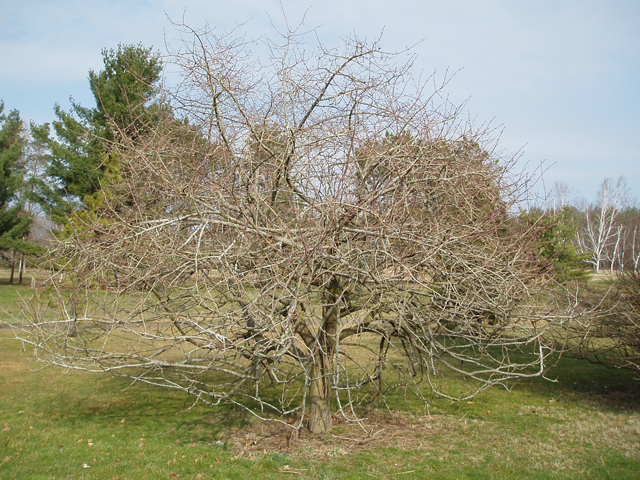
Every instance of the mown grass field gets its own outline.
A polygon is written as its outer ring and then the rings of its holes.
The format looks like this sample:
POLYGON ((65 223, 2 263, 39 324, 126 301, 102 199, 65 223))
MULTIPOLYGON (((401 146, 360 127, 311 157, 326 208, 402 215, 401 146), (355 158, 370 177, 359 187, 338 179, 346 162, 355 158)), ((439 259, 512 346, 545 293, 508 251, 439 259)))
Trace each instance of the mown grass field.
POLYGON ((15 317, 19 315, 21 308, 22 301, 31 298, 34 293, 34 289, 29 286, 31 281, 31 275, 25 276, 22 285, 17 283, 9 285, 10 270, 0 268, 0 324, 5 323, 14 323, 15 317))
MULTIPOLYGON (((538 379, 513 384, 511 393, 498 387, 482 393, 471 402, 455 403, 434 398, 429 408, 412 414, 379 410, 372 413, 363 428, 338 422, 333 431, 320 437, 303 433, 299 439, 288 438, 288 429, 258 422, 240 410, 227 407, 192 406, 193 399, 179 393, 140 384, 131 386, 122 378, 62 370, 36 363, 14 338, 11 330, 0 330, 0 479, 60 479, 64 478, 107 479, 252 479, 299 478, 324 479, 397 478, 401 479, 586 478, 636 479, 640 470, 640 392, 631 374, 564 357, 548 375, 557 382, 538 379)), ((30 293, 29 288, 0 285, 0 304, 9 309, 18 291, 23 297, 30 293)), ((401 404, 401 399, 390 399, 390 404, 401 404)))

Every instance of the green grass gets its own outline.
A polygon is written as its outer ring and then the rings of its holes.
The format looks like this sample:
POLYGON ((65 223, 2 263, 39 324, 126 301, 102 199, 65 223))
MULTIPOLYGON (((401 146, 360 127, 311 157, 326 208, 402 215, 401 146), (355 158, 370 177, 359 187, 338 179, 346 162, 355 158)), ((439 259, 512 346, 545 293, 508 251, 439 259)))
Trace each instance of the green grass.
MULTIPOLYGON (((209 479, 269 479, 292 478, 335 479, 385 478, 392 479, 598 478, 635 479, 640 468, 640 395, 630 372, 613 370, 571 358, 563 358, 548 376, 558 382, 537 379, 513 383, 511 393, 499 387, 484 392, 471 402, 454 403, 437 399, 419 416, 398 413, 392 420, 375 427, 371 437, 355 427, 339 422, 331 433, 318 437, 305 434, 287 448, 282 441, 277 449, 266 428, 238 409, 191 404, 194 400, 179 393, 140 384, 131 386, 122 378, 62 370, 36 363, 7 330, 0 330, 0 479, 77 478, 94 479, 209 479), (246 437, 252 439, 245 448, 246 437)), ((9 306, 15 291, 30 292, 14 286, 0 285, 0 305, 9 306)), ((401 398, 391 398, 391 405, 402 405, 401 398)))
POLYGON ((28 300, 34 295, 34 289, 26 285, 14 284, 10 285, 7 279, 2 278, 0 270, 0 323, 14 323, 16 317, 18 317, 20 313, 23 300, 28 300))
POLYGON ((637 399, 627 391, 631 380, 626 372, 610 371, 575 359, 564 359, 551 374, 558 376, 559 383, 536 380, 514 385, 512 393, 496 388, 483 393, 471 403, 434 402, 427 418, 400 417, 407 424, 369 448, 351 449, 331 435, 347 435, 343 425, 336 426, 335 431, 313 441, 277 450, 255 450, 238 457, 242 429, 259 432, 258 425, 238 410, 197 405, 189 410, 192 400, 178 393, 137 384, 126 390, 127 384, 123 379, 41 367, 20 352, 20 346, 6 329, 0 336, 0 478, 118 478, 125 479, 168 478, 299 478, 352 479, 374 477, 381 478, 636 478, 640 467, 640 416, 637 399))

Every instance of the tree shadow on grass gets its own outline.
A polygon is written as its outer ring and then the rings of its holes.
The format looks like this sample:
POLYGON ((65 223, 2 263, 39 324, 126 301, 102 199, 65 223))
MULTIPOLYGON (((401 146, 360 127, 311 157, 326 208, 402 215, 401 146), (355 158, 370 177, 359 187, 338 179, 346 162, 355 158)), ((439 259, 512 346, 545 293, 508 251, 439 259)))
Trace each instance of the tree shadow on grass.
POLYGON ((10 270, 2 269, 0 267, 0 285, 10 285, 18 287, 27 287, 31 285, 31 275, 23 275, 23 281, 21 284, 19 281, 19 273, 16 269, 14 276, 13 283, 10 282, 11 277, 10 276, 10 270))
POLYGON ((96 377, 96 381, 91 384, 84 383, 72 391, 61 391, 54 395, 46 409, 51 419, 57 422, 65 423, 70 427, 79 427, 92 424, 100 428, 107 428, 120 424, 126 428, 143 428, 151 432, 172 436, 182 442, 208 442, 221 437, 232 428, 247 425, 249 421, 247 412, 226 405, 210 406, 203 404, 194 404, 194 398, 180 392, 172 392, 162 388, 141 384, 128 387, 128 381, 122 378, 96 377))
POLYGON ((568 396, 594 407, 609 409, 640 410, 640 383, 636 374, 630 370, 613 368, 569 355, 563 355, 548 372, 546 377, 557 382, 550 382, 540 379, 534 381, 536 388, 547 389, 551 392, 568 396))

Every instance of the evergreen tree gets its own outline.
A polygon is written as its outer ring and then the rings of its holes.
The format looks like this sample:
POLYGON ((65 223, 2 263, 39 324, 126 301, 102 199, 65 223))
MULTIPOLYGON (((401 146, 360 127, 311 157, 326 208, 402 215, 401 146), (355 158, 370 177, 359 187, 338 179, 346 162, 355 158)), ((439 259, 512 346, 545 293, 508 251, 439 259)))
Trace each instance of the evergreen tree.
POLYGON ((14 261, 17 254, 31 253, 32 247, 26 240, 31 222, 31 217, 23 212, 23 204, 19 194, 22 183, 22 173, 24 157, 24 141, 23 137, 24 125, 17 110, 13 110, 7 115, 3 114, 4 104, 0 102, 0 251, 10 252, 14 261))
POLYGON ((565 205, 563 208, 555 212, 534 209, 521 215, 527 229, 536 224, 539 232, 538 244, 540 257, 550 264, 552 273, 558 281, 563 282, 574 280, 579 280, 587 278, 590 272, 587 261, 591 257, 591 253, 580 253, 576 240, 578 227, 576 209, 565 205))
POLYGON ((56 104, 55 113, 58 119, 52 123, 56 139, 50 137, 48 125, 32 128, 32 135, 36 141, 45 142, 50 150, 48 167, 46 173, 47 181, 41 182, 39 195, 41 203, 55 223, 65 223, 65 217, 74 210, 85 207, 85 197, 96 193, 100 188, 100 182, 108 165, 111 161, 109 145, 117 131, 135 139, 153 115, 158 115, 159 108, 150 106, 156 91, 162 67, 159 55, 140 45, 119 45, 117 50, 102 50, 105 69, 99 72, 89 71, 90 87, 96 102, 96 108, 86 108, 72 101, 72 109, 67 113, 56 104))

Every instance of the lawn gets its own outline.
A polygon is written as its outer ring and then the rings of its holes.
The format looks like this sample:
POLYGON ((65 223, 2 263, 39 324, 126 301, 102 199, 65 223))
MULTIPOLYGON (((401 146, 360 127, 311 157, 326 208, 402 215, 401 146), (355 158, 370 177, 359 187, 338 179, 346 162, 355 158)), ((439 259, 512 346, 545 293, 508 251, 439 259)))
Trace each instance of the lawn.
MULTIPOLYGON (((538 379, 513 384, 511 392, 498 388, 489 389, 470 402, 455 403, 434 399, 428 408, 418 412, 374 410, 362 427, 338 421, 331 433, 315 436, 303 432, 299 438, 291 438, 288 428, 259 422, 241 411, 228 407, 210 408, 182 394, 141 384, 130 385, 123 379, 104 375, 62 370, 36 363, 14 338, 11 330, 0 330, 0 479, 62 478, 131 479, 186 479, 304 478, 323 479, 396 478, 488 479, 493 478, 637 478, 640 467, 640 393, 630 372, 611 370, 579 360, 564 357, 548 375, 557 382, 538 379)), ((0 284, 0 304, 8 306, 17 291, 27 295, 30 289, 0 284)), ((390 404, 401 404, 396 398, 390 404)))
POLYGON ((30 271, 23 277, 23 285, 17 283, 9 284, 10 274, 10 270, 5 268, 0 268, 0 324, 7 323, 14 323, 15 317, 19 315, 22 300, 26 300, 32 297, 34 293, 34 289, 29 286, 31 282, 32 275, 30 271))

